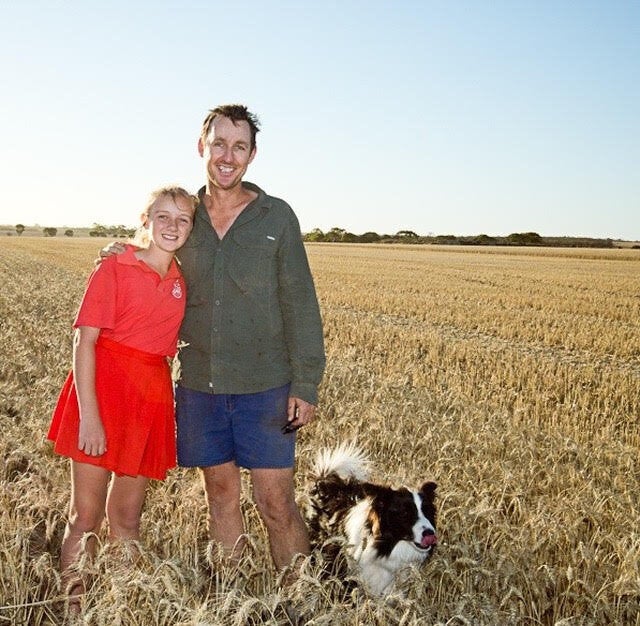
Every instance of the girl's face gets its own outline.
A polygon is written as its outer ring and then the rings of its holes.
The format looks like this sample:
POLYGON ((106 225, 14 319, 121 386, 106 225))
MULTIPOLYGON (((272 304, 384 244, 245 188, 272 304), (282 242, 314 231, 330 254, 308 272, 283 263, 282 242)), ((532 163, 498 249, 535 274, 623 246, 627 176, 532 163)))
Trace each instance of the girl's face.
POLYGON ((163 195, 156 200, 151 207, 144 221, 144 226, 148 229, 150 243, 166 252, 175 253, 185 242, 192 229, 194 209, 192 204, 185 199, 178 196, 175 200, 169 195, 163 195))

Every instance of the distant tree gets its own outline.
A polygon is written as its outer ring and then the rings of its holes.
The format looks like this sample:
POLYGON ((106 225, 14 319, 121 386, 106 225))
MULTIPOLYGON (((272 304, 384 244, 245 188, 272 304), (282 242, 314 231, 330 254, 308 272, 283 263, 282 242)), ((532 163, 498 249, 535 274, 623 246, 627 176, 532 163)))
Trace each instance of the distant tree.
POLYGON ((418 235, 414 232, 409 230, 401 230, 401 231, 396 232, 395 237, 401 239, 417 239, 418 235))
POLYGON ((16 224, 15 229, 18 235, 22 235, 25 229, 25 226, 22 224, 16 224))
POLYGON ((325 236, 322 230, 318 228, 315 228, 304 236, 304 241, 315 242, 321 242, 325 240, 325 236))
POLYGON ((458 243, 458 239, 456 236, 452 235, 439 235, 435 237, 435 243, 440 244, 456 244, 458 243))
POLYGON ((507 238, 508 242, 515 245, 541 245, 543 242, 542 237, 538 233, 532 232, 527 232, 525 233, 514 233, 510 234, 507 238))
POLYGON ((338 242, 342 241, 343 236, 346 231, 343 229, 336 227, 331 228, 325 235, 325 241, 330 242, 338 242))
POLYGON ((43 227, 43 232, 44 236, 49 237, 55 237, 57 234, 57 228, 53 227, 45 227, 44 229, 43 227))
POLYGON ((98 223, 94 223, 91 230, 89 232, 89 236, 94 237, 107 237, 108 229, 104 226, 98 223))
POLYGON ((107 227, 103 227, 108 235, 119 238, 124 238, 132 236, 135 234, 135 229, 131 229, 122 224, 120 225, 114 225, 107 227))
POLYGON ((523 234, 525 240, 528 244, 535 245, 539 245, 543 243, 543 239, 538 233, 534 232, 527 232, 523 234))
POLYGON ((358 241, 358 236, 352 233, 346 231, 342 233, 341 241, 347 243, 354 243, 358 241))
POLYGON ((498 240, 494 237, 484 234, 480 234, 472 239, 471 243, 474 245, 496 245, 498 240))
POLYGON ((119 237, 124 238, 132 238, 135 234, 137 229, 133 228, 129 228, 122 226, 121 225, 119 233, 119 237))
POLYGON ((68 237, 73 237, 74 235, 74 231, 71 229, 67 229, 66 231, 65 229, 64 235, 68 237))
POLYGON ((372 243, 380 241, 381 237, 378 233, 370 231, 364 233, 358 237, 358 241, 362 243, 372 243))

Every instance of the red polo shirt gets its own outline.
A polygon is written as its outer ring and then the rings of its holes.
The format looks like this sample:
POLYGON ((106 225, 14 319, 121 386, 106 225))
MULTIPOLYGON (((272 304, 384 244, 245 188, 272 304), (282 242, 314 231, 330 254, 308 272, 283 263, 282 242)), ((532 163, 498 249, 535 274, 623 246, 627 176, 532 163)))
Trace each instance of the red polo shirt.
POLYGON ((165 277, 161 278, 157 272, 135 257, 135 247, 128 246, 124 253, 107 257, 92 272, 78 312, 73 327, 86 326, 101 328, 101 334, 112 340, 148 353, 172 356, 176 354, 178 333, 185 312, 186 286, 174 259, 165 277))

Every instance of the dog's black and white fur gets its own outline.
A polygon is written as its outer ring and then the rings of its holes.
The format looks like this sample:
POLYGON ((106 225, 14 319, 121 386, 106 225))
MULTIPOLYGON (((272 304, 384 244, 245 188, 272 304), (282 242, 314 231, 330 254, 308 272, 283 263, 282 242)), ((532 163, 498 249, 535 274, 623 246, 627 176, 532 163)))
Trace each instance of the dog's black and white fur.
POLYGON ((372 595, 382 596, 389 593, 399 571, 411 563, 420 564, 431 554, 437 542, 435 529, 436 511, 434 502, 436 487, 435 482, 425 482, 418 492, 403 487, 398 489, 369 482, 370 464, 363 451, 353 444, 344 444, 332 450, 321 451, 316 460, 305 506, 305 512, 313 548, 319 548, 337 576, 345 574, 340 569, 342 547, 349 563, 355 566, 356 575, 372 595))

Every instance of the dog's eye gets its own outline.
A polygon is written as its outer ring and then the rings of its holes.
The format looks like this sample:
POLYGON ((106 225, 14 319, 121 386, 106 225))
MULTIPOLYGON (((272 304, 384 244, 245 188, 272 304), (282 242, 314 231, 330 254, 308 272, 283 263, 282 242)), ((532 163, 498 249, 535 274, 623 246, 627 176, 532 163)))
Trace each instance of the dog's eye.
POLYGON ((435 516, 435 507, 433 503, 427 502, 423 502, 421 509, 423 514, 430 519, 434 518, 435 516))

